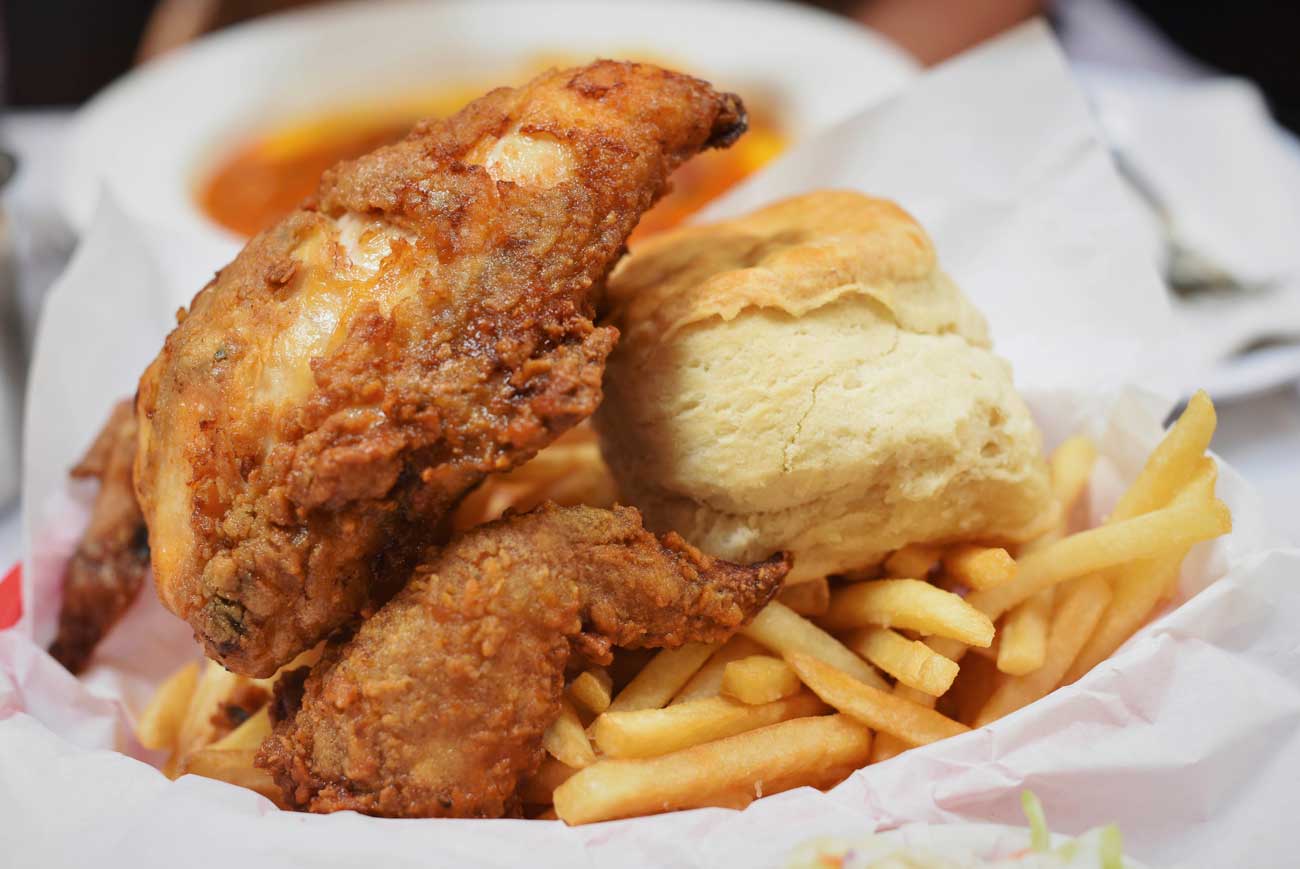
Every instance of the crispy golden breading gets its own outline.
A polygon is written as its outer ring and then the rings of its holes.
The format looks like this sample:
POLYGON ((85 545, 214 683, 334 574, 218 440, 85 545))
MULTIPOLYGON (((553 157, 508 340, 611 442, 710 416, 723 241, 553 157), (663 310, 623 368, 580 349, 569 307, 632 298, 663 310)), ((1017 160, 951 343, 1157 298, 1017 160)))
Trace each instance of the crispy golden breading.
POLYGON ((84 458, 71 472, 72 477, 97 478, 100 484, 87 529, 66 568, 57 636, 50 647, 50 654, 74 674, 82 671, 97 645, 137 597, 149 567, 149 548, 145 524, 132 487, 132 466, 135 454, 137 426, 131 399, 119 402, 84 458))
POLYGON ((314 200, 253 240, 197 297, 140 383, 136 485, 149 527, 157 585, 164 604, 191 623, 210 655, 236 672, 264 677, 356 615, 387 598, 459 499, 487 474, 520 464, 594 410, 601 397, 601 373, 617 332, 593 327, 591 297, 623 251, 625 239, 678 165, 702 148, 727 145, 745 129, 741 102, 691 78, 651 66, 602 61, 580 69, 548 72, 520 89, 496 89, 446 121, 421 123, 406 140, 326 172, 314 200))
POLYGON ((638 512, 629 508, 558 507, 547 504, 526 515, 508 517, 466 533, 422 565, 404 590, 363 624, 353 639, 330 650, 308 679, 297 715, 280 722, 260 752, 258 763, 273 772, 289 805, 321 812, 350 809, 385 816, 491 817, 517 813, 516 786, 541 763, 543 731, 558 717, 566 664, 574 651, 592 660, 608 661, 610 647, 674 647, 690 641, 718 642, 729 636, 773 597, 790 565, 783 555, 749 568, 707 557, 671 532, 660 540, 643 529, 638 512))

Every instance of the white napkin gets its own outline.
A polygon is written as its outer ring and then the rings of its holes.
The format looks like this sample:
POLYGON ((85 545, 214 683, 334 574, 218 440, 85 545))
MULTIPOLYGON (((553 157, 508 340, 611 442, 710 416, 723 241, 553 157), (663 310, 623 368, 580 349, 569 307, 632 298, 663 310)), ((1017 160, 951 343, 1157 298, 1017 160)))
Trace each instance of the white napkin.
POLYGON ((1219 77, 1173 79, 1084 65, 1077 67, 1109 142, 1130 164, 1166 210, 1173 234, 1181 243, 1254 290, 1244 292, 1199 294, 1172 300, 1181 357, 1215 364, 1212 386, 1217 396, 1229 397, 1300 377, 1300 357, 1289 355, 1290 365, 1244 365, 1227 361, 1256 342, 1268 339, 1300 340, 1300 144, 1273 121, 1258 89, 1248 81, 1219 77))

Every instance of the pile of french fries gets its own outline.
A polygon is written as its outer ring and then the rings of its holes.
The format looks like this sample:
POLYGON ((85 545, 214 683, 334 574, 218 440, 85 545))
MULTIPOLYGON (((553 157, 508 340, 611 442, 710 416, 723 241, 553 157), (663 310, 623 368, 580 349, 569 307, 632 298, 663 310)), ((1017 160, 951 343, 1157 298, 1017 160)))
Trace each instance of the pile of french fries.
MULTIPOLYGON (((732 639, 717 645, 693 643, 653 654, 622 652, 610 669, 587 669, 567 684, 561 715, 543 737, 547 759, 519 788, 527 816, 578 824, 697 807, 742 807, 757 798, 799 786, 830 787, 861 767, 995 721, 1072 682, 1111 654, 1153 615, 1175 587, 1183 559, 1191 546, 1229 532, 1232 517, 1215 495, 1216 465, 1206 454, 1217 421, 1211 400, 1201 392, 1192 399, 1103 524, 1079 531, 1069 526, 1091 478, 1097 450, 1084 436, 1065 441, 1049 459, 1059 520, 1047 534, 1015 551, 973 543, 906 547, 890 555, 875 576, 821 579, 789 587, 732 639)), ((278 798, 268 777, 252 766, 252 757, 269 728, 265 707, 225 734, 212 724, 216 710, 240 685, 240 679, 210 664, 188 666, 166 682, 139 724, 142 744, 170 750, 169 774, 195 773, 229 781, 278 798)), ((554 483, 567 503, 613 496, 593 440, 584 433, 563 446, 571 452, 485 495, 474 518, 550 498, 554 483)))
POLYGON ((254 756, 271 729, 269 702, 273 695, 275 683, 283 673, 316 663, 322 651, 319 647, 304 653, 268 679, 255 679, 231 673, 213 661, 190 661, 163 682, 136 723, 136 737, 144 748, 168 753, 162 769, 171 779, 186 774, 200 775, 249 788, 279 803, 281 792, 267 772, 254 766, 254 756))

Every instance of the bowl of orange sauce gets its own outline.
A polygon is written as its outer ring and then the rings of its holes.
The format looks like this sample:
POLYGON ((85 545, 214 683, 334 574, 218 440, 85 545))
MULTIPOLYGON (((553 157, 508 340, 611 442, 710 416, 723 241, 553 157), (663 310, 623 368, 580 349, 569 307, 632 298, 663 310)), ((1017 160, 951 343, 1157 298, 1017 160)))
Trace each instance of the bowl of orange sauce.
POLYGON ((103 198, 110 197, 115 211, 180 232, 204 235, 230 248, 277 219, 313 191, 323 169, 401 136, 417 119, 447 115, 492 87, 524 81, 544 66, 584 63, 595 57, 648 59, 698 76, 742 95, 751 110, 751 130, 730 149, 694 158, 673 177, 673 190, 642 220, 639 237, 675 225, 792 146, 896 91, 916 74, 915 66, 901 51, 864 28, 811 7, 779 2, 739 3, 722 0, 548 0, 442 0, 438 2, 374 2, 331 4, 270 16, 218 32, 139 68, 110 86, 82 109, 73 124, 60 199, 67 220, 78 232, 88 228, 103 198))
MULTIPOLYGON (((230 148, 198 182, 193 195, 205 216, 233 233, 248 237, 270 226, 290 212, 315 190, 321 174, 339 161, 353 159, 403 137, 420 118, 450 115, 476 96, 500 83, 485 82, 481 88, 458 87, 407 100, 334 111, 298 120, 259 134, 230 148)), ((704 152, 685 164, 674 174, 669 192, 642 219, 631 241, 677 225, 780 154, 789 141, 773 111, 749 101, 749 130, 730 149, 704 152)))

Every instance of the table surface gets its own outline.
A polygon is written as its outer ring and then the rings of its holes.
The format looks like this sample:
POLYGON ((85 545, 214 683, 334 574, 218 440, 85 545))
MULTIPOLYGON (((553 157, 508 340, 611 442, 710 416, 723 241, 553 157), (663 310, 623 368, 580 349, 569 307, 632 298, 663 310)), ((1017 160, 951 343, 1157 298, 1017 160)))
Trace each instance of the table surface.
MULTIPOLYGON (((13 228, 18 271, 19 305, 31 331, 41 295, 58 274, 72 248, 58 215, 54 197, 59 179, 63 145, 71 116, 62 110, 7 113, 0 128, 0 141, 19 158, 19 174, 0 200, 13 228)), ((1213 448, 1257 487, 1279 531, 1290 542, 1300 546, 1300 510, 1296 510, 1296 493, 1300 491, 1300 381, 1260 394, 1218 405, 1220 421, 1213 448)), ((0 574, 21 557, 21 531, 17 504, 0 505, 0 574)))

